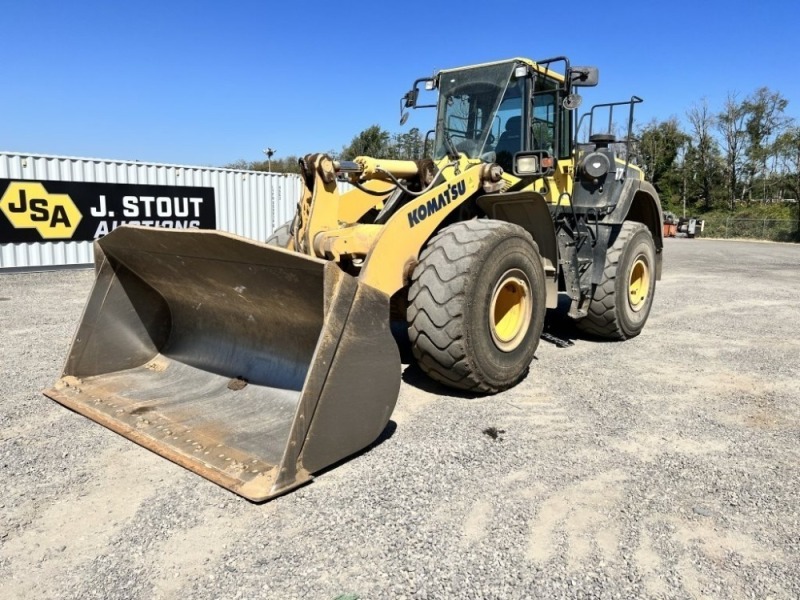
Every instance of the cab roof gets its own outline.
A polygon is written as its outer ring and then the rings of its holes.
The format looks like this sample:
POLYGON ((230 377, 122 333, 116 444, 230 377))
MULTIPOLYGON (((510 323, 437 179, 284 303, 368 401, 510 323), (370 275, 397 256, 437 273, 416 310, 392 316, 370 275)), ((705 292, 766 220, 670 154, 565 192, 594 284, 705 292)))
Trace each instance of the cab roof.
POLYGON ((469 69, 508 63, 523 64, 528 66, 535 71, 545 75, 560 82, 565 82, 565 75, 557 72, 539 64, 529 58, 517 57, 508 59, 468 65, 446 69, 442 69, 437 73, 444 73, 462 71, 469 69))

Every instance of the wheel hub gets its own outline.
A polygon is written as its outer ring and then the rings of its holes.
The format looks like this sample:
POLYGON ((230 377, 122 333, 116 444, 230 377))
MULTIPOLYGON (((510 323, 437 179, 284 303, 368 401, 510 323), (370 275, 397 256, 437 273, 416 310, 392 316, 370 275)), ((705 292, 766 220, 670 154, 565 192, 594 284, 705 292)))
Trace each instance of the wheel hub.
POLYGON ((641 310, 646 304, 650 286, 650 268, 646 261, 640 256, 634 263, 631 269, 628 288, 629 292, 629 305, 634 312, 641 310))
POLYGON ((530 287, 527 276, 520 269, 511 269, 500 278, 493 291, 489 314, 489 327, 493 341, 501 351, 510 352, 517 348, 523 340, 531 322, 532 306, 530 287))

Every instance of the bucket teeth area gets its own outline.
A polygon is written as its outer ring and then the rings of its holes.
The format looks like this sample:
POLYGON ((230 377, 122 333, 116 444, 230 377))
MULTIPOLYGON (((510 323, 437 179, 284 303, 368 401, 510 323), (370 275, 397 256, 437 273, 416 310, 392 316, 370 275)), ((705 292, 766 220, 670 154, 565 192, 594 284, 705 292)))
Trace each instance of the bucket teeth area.
POLYGON ((48 394, 55 400, 140 444, 229 488, 236 488, 259 481, 267 494, 273 482, 289 436, 299 397, 299 391, 249 385, 235 390, 229 389, 230 378, 209 373, 161 356, 143 366, 115 373, 83 378, 64 376, 48 394))

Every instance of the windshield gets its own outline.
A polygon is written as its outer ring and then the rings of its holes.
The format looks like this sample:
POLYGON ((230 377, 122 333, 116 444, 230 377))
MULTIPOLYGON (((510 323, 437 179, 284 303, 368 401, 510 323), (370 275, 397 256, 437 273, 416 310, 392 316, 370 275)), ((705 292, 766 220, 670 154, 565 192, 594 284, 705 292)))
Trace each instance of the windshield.
POLYGON ((512 154, 521 149, 522 117, 524 79, 511 80, 516 63, 511 61, 502 63, 442 73, 439 85, 440 93, 438 107, 435 150, 435 159, 446 156, 448 149, 447 136, 458 151, 472 158, 478 158, 490 152, 508 152, 512 154))

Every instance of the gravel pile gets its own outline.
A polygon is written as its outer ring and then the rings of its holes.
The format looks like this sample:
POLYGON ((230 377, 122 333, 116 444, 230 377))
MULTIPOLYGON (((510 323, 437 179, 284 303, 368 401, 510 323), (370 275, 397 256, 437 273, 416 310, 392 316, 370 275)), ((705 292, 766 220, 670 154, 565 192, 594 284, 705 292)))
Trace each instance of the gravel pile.
POLYGON ((567 349, 542 341, 527 380, 509 392, 489 397, 458 396, 426 379, 415 366, 406 366, 397 411, 382 438, 371 449, 318 476, 314 483, 264 505, 253 505, 48 400, 39 392, 57 379, 94 276, 90 271, 0 275, 0 575, 5 597, 14 598, 410 598, 800 598, 800 392, 797 327, 800 290, 800 246, 670 238, 651 320, 641 336, 625 343, 604 343, 582 338, 562 315, 550 314, 549 332, 575 343, 567 349))

